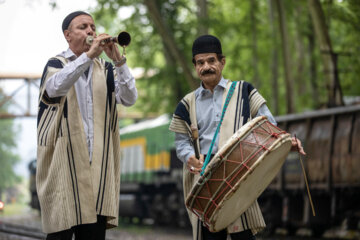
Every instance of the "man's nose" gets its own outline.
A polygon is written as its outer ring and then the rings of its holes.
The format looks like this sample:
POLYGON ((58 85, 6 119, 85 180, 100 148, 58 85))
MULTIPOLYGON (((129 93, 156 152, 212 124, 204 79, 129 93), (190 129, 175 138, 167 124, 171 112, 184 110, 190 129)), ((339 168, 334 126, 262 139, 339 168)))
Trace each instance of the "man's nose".
POLYGON ((90 27, 88 27, 87 30, 87 35, 91 35, 91 37, 94 33, 93 29, 90 27))
POLYGON ((210 64, 206 62, 205 62, 203 66, 204 69, 210 69, 210 64))

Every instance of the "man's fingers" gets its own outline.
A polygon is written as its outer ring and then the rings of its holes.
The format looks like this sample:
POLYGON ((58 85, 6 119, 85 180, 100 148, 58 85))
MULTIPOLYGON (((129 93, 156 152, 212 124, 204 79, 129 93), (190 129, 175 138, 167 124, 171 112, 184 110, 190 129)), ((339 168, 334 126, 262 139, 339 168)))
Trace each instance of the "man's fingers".
POLYGON ((304 147, 300 147, 299 149, 299 153, 305 156, 306 154, 303 148, 304 147))
POLYGON ((201 168, 203 164, 199 161, 198 160, 194 162, 193 162, 192 166, 197 168, 201 168))
POLYGON ((200 159, 198 159, 194 156, 192 156, 188 159, 187 164, 187 169, 192 173, 197 174, 201 172, 202 171, 203 161, 203 154, 202 156, 201 154, 200 159))
POLYGON ((305 155, 306 155, 306 154, 303 148, 300 140, 294 137, 292 139, 292 149, 290 150, 294 151, 298 151, 300 154, 305 155))
POLYGON ((189 169, 190 172, 194 174, 199 174, 200 173, 202 169, 200 168, 198 168, 191 166, 189 169))
POLYGON ((297 138, 295 144, 297 145, 299 153, 303 155, 306 155, 306 153, 305 153, 300 140, 298 139, 297 138))
POLYGON ((203 163, 198 160, 194 160, 196 161, 191 162, 191 166, 197 168, 202 168, 203 163))
POLYGON ((201 168, 203 164, 203 161, 199 160, 194 157, 190 157, 188 162, 189 166, 192 166, 197 168, 201 168))
POLYGON ((202 166, 204 162, 204 155, 202 154, 201 153, 199 161, 201 164, 202 166))

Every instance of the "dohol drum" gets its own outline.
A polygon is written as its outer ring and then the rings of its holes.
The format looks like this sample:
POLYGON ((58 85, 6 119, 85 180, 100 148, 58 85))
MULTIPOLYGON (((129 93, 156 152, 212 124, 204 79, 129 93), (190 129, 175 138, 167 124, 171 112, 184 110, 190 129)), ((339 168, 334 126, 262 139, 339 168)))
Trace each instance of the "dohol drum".
POLYGON ((194 185, 186 200, 186 206, 203 221, 210 231, 215 232, 219 231, 227 227, 239 217, 259 196, 271 182, 278 173, 290 150, 291 146, 291 135, 270 123, 267 118, 262 116, 249 121, 234 134, 218 152, 212 159, 206 168, 204 173, 194 185))

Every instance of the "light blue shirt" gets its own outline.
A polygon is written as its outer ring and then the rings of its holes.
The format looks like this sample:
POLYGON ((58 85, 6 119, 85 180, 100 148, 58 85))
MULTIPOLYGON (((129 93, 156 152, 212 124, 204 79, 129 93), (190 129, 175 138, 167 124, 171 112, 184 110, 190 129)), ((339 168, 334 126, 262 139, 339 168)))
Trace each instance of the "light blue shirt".
MULTIPOLYGON (((195 91, 196 113, 197 121, 199 132, 200 154, 206 154, 210 146, 213 137, 221 118, 223 93, 229 80, 222 78, 218 84, 214 89, 213 93, 209 90, 204 88, 202 85, 197 89, 195 91)), ((177 133, 175 135, 175 141, 177 157, 183 162, 186 163, 190 156, 194 155, 194 149, 190 138, 187 134, 177 133)), ((276 125, 276 121, 267 106, 264 103, 259 109, 256 116, 266 116, 270 122, 276 125)), ((218 136, 213 147, 212 153, 215 154, 218 150, 219 135, 218 136)))

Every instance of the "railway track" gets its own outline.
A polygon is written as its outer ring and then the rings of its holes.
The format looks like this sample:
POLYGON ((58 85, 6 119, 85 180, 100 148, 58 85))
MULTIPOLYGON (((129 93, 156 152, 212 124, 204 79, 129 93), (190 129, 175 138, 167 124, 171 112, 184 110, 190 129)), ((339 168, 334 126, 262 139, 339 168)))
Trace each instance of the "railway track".
POLYGON ((46 235, 39 229, 31 227, 20 225, 0 222, 0 239, 9 240, 28 240, 45 239, 46 235))

